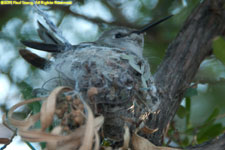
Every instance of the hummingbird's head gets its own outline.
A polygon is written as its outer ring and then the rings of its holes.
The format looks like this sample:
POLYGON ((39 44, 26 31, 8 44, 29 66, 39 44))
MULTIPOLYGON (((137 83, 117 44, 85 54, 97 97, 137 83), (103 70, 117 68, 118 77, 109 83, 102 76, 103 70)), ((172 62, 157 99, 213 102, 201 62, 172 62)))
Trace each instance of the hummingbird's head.
POLYGON ((116 28, 106 31, 101 35, 97 41, 100 44, 113 47, 120 48, 120 49, 132 52, 141 57, 142 57, 143 52, 144 40, 143 33, 150 29, 151 28, 157 25, 173 16, 174 15, 170 15, 156 22, 150 24, 141 29, 137 30, 126 28, 124 27, 116 28))
POLYGON ((97 41, 99 43, 107 46, 119 48, 125 51, 129 51, 134 53, 139 56, 142 57, 144 43, 144 39, 143 34, 141 34, 133 33, 134 30, 122 27, 118 27, 120 28, 115 28, 104 32, 99 38, 97 41))

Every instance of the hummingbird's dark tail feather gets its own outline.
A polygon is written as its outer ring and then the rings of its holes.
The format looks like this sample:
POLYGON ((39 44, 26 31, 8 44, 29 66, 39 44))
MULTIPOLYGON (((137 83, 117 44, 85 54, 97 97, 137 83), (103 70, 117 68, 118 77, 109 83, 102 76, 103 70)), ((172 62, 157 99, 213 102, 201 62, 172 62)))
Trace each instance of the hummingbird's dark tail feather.
POLYGON ((52 62, 39 56, 27 50, 23 49, 24 50, 19 50, 20 55, 28 62, 32 65, 40 69, 44 69, 42 70, 47 69, 45 68, 51 64, 51 63, 52 62))
POLYGON ((43 51, 54 53, 58 53, 62 52, 67 49, 65 45, 51 44, 44 43, 40 42, 30 41, 21 41, 21 43, 28 47, 36 49, 43 51))
POLYGON ((59 38, 57 38, 55 34, 50 32, 50 30, 48 29, 42 24, 38 21, 38 25, 39 27, 37 31, 38 31, 38 34, 41 39, 46 43, 53 44, 58 44, 62 45, 64 44, 63 41, 59 40, 59 38))

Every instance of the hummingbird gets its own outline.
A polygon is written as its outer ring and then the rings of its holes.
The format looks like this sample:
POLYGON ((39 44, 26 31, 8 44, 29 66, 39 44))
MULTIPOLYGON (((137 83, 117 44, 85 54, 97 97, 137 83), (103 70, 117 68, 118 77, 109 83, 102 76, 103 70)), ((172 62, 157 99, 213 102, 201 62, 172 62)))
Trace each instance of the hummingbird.
MULTIPOLYGON (((39 22, 38 23, 39 27, 38 32, 40 37, 45 43, 38 42, 32 41, 21 41, 25 46, 39 50, 49 52, 55 54, 57 54, 72 50, 73 51, 79 50, 83 48, 87 47, 91 45, 102 46, 119 48, 119 49, 128 51, 135 54, 140 57, 143 57, 143 52, 144 40, 143 33, 155 26, 172 17, 174 15, 170 15, 156 22, 150 24, 141 29, 137 30, 127 28, 123 27, 114 28, 110 30, 106 31, 101 35, 97 41, 93 42, 84 42, 77 45, 72 45, 69 43, 64 43, 59 40, 53 35, 39 22)), ((20 55, 28 62, 34 66, 41 69, 45 69, 50 63, 51 65, 50 61, 40 57, 35 54, 25 50, 20 50, 20 55)))
POLYGON ((43 88, 50 90, 59 85, 68 86, 72 88, 76 91, 82 93, 83 96, 92 107, 94 114, 103 114, 105 118, 104 129, 107 137, 119 140, 123 138, 123 127, 125 123, 122 118, 130 118, 135 121, 140 120, 141 116, 147 113, 156 111, 160 103, 157 94, 157 90, 155 86, 154 79, 150 72, 150 68, 148 62, 143 58, 144 33, 151 28, 172 17, 172 14, 156 22, 150 24, 140 29, 133 29, 122 27, 113 28, 107 31, 103 32, 101 36, 94 42, 84 42, 77 45, 73 45, 67 42, 62 42, 58 37, 54 35, 44 26, 38 21, 39 26, 38 33, 40 37, 44 42, 28 41, 21 41, 25 46, 39 50, 52 53, 54 60, 49 60, 41 57, 25 49, 19 51, 21 56, 29 63, 38 68, 45 70, 48 74, 48 76, 44 77, 45 83, 43 84, 43 88), (93 87, 96 88, 98 92, 93 98, 88 97, 88 90, 93 87), (131 106, 134 110, 130 110, 131 106), (119 132, 120 134, 114 134, 119 132))

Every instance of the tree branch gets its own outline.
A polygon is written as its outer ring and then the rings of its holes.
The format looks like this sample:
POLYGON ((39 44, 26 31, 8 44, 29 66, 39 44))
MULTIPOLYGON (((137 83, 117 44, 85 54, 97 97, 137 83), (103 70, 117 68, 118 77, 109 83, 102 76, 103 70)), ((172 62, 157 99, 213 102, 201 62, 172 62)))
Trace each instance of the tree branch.
POLYGON ((193 79, 199 67, 201 62, 208 56, 212 53, 211 44, 212 46, 212 39, 219 35, 225 35, 225 8, 224 10, 225 0, 206 0, 198 6, 192 13, 188 18, 184 24, 180 32, 176 38, 169 46, 165 57, 163 61, 155 75, 155 80, 158 91, 159 97, 161 102, 159 107, 160 113, 156 115, 151 117, 147 123, 148 126, 152 128, 159 128, 158 131, 151 135, 147 135, 147 138, 151 140, 155 145, 161 145, 164 133, 166 129, 167 125, 173 118, 179 106, 184 93, 187 88, 193 79))
POLYGON ((198 146, 188 148, 188 150, 224 150, 225 146, 225 134, 224 134, 218 139, 217 139, 204 143, 200 145, 196 145, 198 146))

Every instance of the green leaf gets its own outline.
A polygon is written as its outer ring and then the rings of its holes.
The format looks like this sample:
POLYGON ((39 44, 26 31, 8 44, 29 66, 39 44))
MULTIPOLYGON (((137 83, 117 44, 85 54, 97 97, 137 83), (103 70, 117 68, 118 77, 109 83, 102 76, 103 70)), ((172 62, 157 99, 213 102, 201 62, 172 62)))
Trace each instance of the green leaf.
POLYGON ((211 139, 214 138, 220 134, 224 131, 224 128, 221 123, 216 123, 218 124, 214 124, 203 128, 202 127, 199 133, 197 135, 197 139, 198 143, 202 143, 211 139))
POLYGON ((208 124, 214 122, 216 117, 219 115, 219 111, 221 111, 217 108, 216 107, 213 111, 204 123, 204 124, 208 124))
POLYGON ((190 127, 186 129, 184 133, 187 135, 193 135, 195 132, 195 128, 194 127, 190 127))
POLYGON ((184 147, 188 146, 190 143, 190 142, 188 138, 189 137, 185 137, 182 141, 181 145, 184 147))
POLYGON ((216 37, 218 38, 214 39, 213 44, 213 52, 217 59, 218 58, 225 66, 225 40, 221 37, 216 37))
POLYGON ((184 118, 186 114, 186 110, 185 107, 182 106, 181 105, 177 111, 177 114, 179 118, 184 118))
POLYGON ((191 126, 190 121, 191 105, 191 101, 190 97, 186 97, 185 101, 186 109, 186 128, 189 128, 191 126))
POLYGON ((32 112, 35 114, 39 112, 40 112, 41 107, 41 103, 39 102, 34 102, 28 105, 32 108, 32 112))
POLYGON ((25 82, 23 81, 17 84, 20 90, 20 91, 22 94, 24 98, 25 99, 29 99, 33 97, 32 92, 33 88, 28 84, 25 82))
MULTIPOLYGON (((30 85, 23 81, 23 82, 18 83, 18 84, 20 91, 22 94, 25 100, 26 98, 26 100, 29 99, 33 98, 33 94, 32 93, 33 89, 30 85)), ((29 108, 33 111, 31 112, 34 113, 34 114, 40 112, 41 104, 40 102, 35 102, 28 104, 29 108)))
POLYGON ((196 88, 190 88, 186 89, 186 90, 184 94, 185 97, 189 97, 196 96, 198 93, 196 88))

